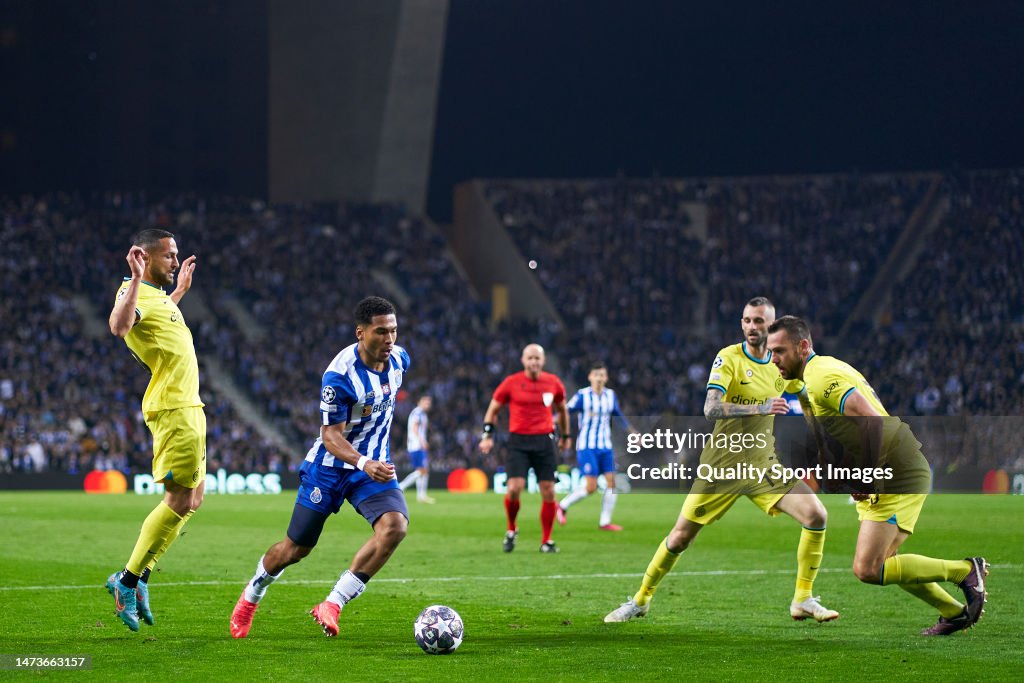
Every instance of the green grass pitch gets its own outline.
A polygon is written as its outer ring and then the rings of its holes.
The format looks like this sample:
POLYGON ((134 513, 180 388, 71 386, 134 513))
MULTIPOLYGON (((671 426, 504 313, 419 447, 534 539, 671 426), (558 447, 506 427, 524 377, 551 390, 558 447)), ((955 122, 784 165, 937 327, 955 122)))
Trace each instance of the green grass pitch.
MULTIPOLYGON (((108 574, 124 565, 142 521, 157 498, 36 492, 0 494, 0 654, 92 656, 92 672, 48 672, 46 676, 194 680, 520 680, 832 680, 866 676, 914 680, 1018 680, 1024 661, 1019 639, 1024 623, 1024 497, 932 495, 904 551, 954 559, 981 553, 992 563, 987 613, 975 629, 947 638, 923 638, 917 632, 935 621, 935 612, 897 588, 861 585, 849 571, 857 528, 855 509, 841 497, 825 497, 830 514, 826 557, 814 591, 843 615, 834 623, 793 622, 788 615, 799 527, 790 518, 769 519, 745 501, 702 534, 663 583, 647 618, 624 624, 603 624, 603 616, 632 594, 656 546, 673 523, 682 499, 678 495, 621 495, 615 518, 626 530, 613 534, 597 530, 598 500, 595 496, 570 509, 568 525, 555 531, 561 554, 539 554, 539 496, 525 496, 518 549, 508 556, 500 551, 505 515, 499 495, 439 495, 434 507, 410 502, 412 521, 407 539, 362 596, 343 611, 339 638, 327 639, 306 612, 323 597, 370 531, 365 522, 348 507, 329 521, 317 550, 270 588, 247 639, 235 641, 227 633, 230 610, 263 551, 285 533, 294 493, 277 496, 210 496, 161 563, 150 584, 156 624, 131 634, 113 615, 113 602, 102 586, 108 574), (427 656, 417 648, 411 626, 420 609, 435 602, 455 607, 466 621, 466 641, 453 656, 427 656)), ((34 675, 2 671, 0 677, 34 675)))

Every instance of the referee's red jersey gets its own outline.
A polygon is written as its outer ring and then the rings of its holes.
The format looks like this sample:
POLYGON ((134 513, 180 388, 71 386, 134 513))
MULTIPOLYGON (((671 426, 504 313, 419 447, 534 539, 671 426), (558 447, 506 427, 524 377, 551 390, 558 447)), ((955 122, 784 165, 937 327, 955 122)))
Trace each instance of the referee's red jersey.
POLYGON ((552 409, 554 405, 565 401, 565 387, 556 375, 542 371, 536 379, 531 379, 524 370, 505 378, 493 394, 493 399, 502 404, 508 404, 510 416, 509 432, 528 435, 548 434, 554 431, 552 409))

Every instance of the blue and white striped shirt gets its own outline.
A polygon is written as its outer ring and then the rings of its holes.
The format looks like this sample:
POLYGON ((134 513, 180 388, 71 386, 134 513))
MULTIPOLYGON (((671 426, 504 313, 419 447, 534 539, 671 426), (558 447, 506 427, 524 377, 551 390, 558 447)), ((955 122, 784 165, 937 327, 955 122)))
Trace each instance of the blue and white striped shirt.
POLYGON ((418 406, 409 414, 407 425, 407 449, 410 453, 414 452, 428 450, 428 445, 426 436, 429 419, 426 412, 418 406))
MULTIPOLYGON (((326 426, 346 422, 343 435, 358 452, 373 459, 390 462, 390 429, 393 416, 396 396, 410 365, 409 355, 402 347, 394 346, 385 369, 379 373, 369 369, 359 356, 355 343, 340 352, 331 362, 323 375, 320 406, 321 424, 326 426)), ((319 435, 306 455, 305 461, 332 467, 355 468, 328 452, 319 435)))
POLYGON ((625 419, 620 409, 615 392, 606 386, 600 394, 595 393, 590 386, 576 392, 567 405, 568 411, 578 413, 579 432, 576 444, 576 450, 602 449, 612 450, 610 419, 614 416, 620 418, 625 425, 625 419))

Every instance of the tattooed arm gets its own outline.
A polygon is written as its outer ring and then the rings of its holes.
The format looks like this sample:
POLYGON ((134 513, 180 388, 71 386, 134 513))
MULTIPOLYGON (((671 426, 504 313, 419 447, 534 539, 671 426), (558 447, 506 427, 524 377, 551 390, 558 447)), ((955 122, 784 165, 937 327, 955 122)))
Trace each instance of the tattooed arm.
POLYGON ((719 389, 709 387, 703 413, 707 419, 713 421, 725 418, 764 415, 781 415, 789 413, 789 404, 780 397, 773 398, 767 403, 751 405, 740 405, 723 402, 724 393, 719 389))

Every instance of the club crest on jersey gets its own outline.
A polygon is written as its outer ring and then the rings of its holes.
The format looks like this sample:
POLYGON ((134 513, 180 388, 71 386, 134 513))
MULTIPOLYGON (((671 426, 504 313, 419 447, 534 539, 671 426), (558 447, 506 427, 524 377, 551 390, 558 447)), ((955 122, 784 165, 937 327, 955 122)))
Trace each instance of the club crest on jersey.
POLYGON ((322 500, 322 493, 318 487, 314 487, 309 496, 310 501, 315 504, 319 504, 322 500))
POLYGON ((748 378, 753 376, 753 372, 751 369, 747 369, 745 373, 748 378))
POLYGON ((330 386, 325 386, 322 390, 322 398, 323 402, 328 403, 333 403, 336 397, 336 392, 334 388, 330 386))
POLYGON ((554 395, 552 392, 542 392, 542 399, 543 403, 546 407, 550 407, 553 403, 554 395))
POLYGON ((384 396, 388 396, 391 392, 391 389, 389 384, 383 384, 381 388, 384 396))
POLYGON ((781 376, 777 377, 775 383, 775 387, 776 391, 780 391, 783 389, 784 385, 784 381, 781 376))

